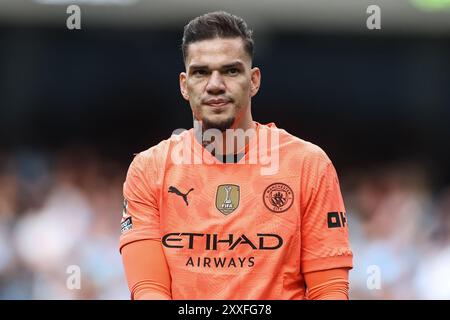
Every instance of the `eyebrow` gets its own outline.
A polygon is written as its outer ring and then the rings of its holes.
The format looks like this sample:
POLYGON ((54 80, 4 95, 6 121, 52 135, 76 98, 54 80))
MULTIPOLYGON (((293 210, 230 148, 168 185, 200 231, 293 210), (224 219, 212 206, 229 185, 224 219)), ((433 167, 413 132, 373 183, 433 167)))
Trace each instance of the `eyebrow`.
MULTIPOLYGON (((244 64, 240 61, 237 61, 221 66, 220 69, 225 69, 233 67, 244 67, 244 64)), ((208 65, 207 65, 194 64, 189 66, 189 70, 204 69, 209 69, 208 65)))

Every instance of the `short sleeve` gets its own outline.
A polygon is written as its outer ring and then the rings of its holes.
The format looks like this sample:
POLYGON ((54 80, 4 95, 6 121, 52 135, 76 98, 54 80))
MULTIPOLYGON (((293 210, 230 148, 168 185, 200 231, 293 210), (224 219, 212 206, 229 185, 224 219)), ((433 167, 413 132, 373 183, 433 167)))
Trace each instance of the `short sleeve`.
POLYGON ((303 186, 304 190, 303 194, 304 198, 301 205, 301 240, 302 244, 301 249, 301 268, 303 273, 322 270, 347 267, 352 269, 352 261, 353 255, 349 243, 347 215, 340 189, 338 177, 335 168, 325 153, 322 150, 320 156, 315 158, 313 162, 306 165, 307 175, 303 177, 306 182, 303 186))
POLYGON ((136 241, 150 239, 160 239, 160 220, 158 200, 158 189, 154 182, 157 181, 156 172, 152 163, 152 157, 140 152, 134 159, 130 165, 127 174, 123 187, 124 205, 122 214, 120 244, 120 251, 124 245, 136 241))

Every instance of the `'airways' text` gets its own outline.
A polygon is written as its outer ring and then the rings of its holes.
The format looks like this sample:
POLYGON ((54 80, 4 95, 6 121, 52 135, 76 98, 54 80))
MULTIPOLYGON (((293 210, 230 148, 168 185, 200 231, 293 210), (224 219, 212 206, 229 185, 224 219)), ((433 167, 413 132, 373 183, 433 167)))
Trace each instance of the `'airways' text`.
POLYGON ((226 257, 199 257, 195 258, 190 256, 186 263, 186 266, 194 267, 213 268, 240 268, 249 267, 249 268, 254 266, 254 257, 236 257, 238 258, 230 257, 232 258, 226 257))

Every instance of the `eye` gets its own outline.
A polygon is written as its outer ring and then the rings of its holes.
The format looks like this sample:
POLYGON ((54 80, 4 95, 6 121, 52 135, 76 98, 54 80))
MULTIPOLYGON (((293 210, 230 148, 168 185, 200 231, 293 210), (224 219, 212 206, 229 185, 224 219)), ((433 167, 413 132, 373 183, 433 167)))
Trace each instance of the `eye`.
POLYGON ((207 73, 207 71, 202 69, 197 69, 193 71, 192 74, 194 76, 205 76, 207 73))
POLYGON ((241 71, 237 68, 231 68, 227 70, 227 74, 231 76, 234 76, 239 74, 240 72, 241 71))

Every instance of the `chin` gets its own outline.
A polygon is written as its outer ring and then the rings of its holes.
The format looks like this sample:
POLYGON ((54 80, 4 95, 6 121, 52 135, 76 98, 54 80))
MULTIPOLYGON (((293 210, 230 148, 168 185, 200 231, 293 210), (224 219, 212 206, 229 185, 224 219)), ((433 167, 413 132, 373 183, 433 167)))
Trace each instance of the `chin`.
POLYGON ((235 121, 235 117, 228 117, 220 119, 219 119, 215 117, 205 117, 202 122, 203 124, 203 128, 204 130, 211 129, 217 129, 223 132, 228 129, 230 129, 233 125, 235 121))

